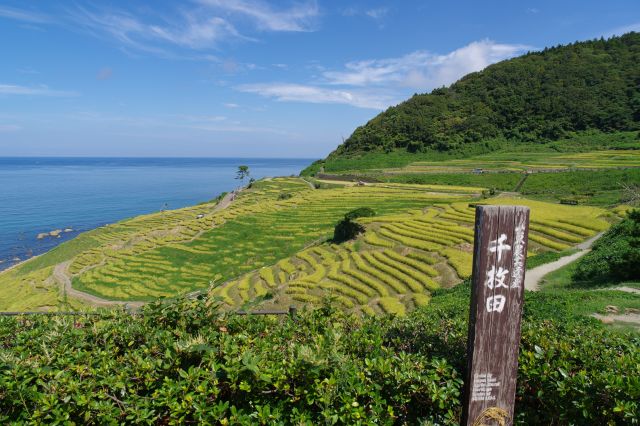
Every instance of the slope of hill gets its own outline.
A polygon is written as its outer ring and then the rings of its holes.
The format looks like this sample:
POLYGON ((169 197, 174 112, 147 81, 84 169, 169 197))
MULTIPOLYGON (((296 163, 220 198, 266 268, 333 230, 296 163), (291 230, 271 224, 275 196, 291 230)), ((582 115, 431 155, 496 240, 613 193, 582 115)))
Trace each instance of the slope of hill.
POLYGON ((398 314, 428 303, 430 291, 454 285, 470 274, 473 212, 468 204, 480 202, 528 204, 532 209, 530 253, 563 250, 606 228, 613 215, 600 207, 561 206, 521 199, 500 198, 480 200, 483 188, 400 184, 341 185, 317 190, 300 178, 279 178, 260 181, 238 195, 227 209, 217 209, 214 203, 137 217, 83 234, 51 251, 0 275, 0 310, 72 309, 97 300, 130 302, 145 301, 213 288, 212 295, 220 297, 227 309, 237 309, 250 302, 268 298, 262 305, 280 308, 291 305, 318 305, 326 295, 332 294, 343 309, 370 313, 393 312, 398 314), (361 207, 371 207, 377 216, 359 219, 367 231, 355 240, 340 245, 329 243, 335 225, 346 212, 361 207), (77 290, 93 297, 78 298, 77 290))
POLYGON ((369 152, 391 152, 398 150, 412 152, 478 152, 495 150, 507 141, 522 142, 536 142, 558 140, 576 133, 596 130, 603 132, 632 131, 640 128, 640 53, 640 33, 629 33, 623 36, 583 42, 546 49, 492 65, 482 71, 470 74, 449 87, 435 89, 429 94, 417 94, 408 100, 379 114, 365 125, 357 128, 347 140, 329 155, 328 159, 347 157, 369 152))

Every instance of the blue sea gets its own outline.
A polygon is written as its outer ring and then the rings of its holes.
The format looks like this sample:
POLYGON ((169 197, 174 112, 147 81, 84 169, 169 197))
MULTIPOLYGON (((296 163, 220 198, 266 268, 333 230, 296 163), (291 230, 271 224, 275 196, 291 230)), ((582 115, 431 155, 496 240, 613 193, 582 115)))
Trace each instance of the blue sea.
POLYGON ((223 192, 232 190, 240 184, 235 178, 238 165, 247 165, 253 178, 296 175, 313 160, 306 159, 184 158, 0 158, 0 270, 33 256, 44 252, 84 231, 127 218, 164 209, 174 209, 213 199, 223 192), (73 229, 56 237, 37 238, 38 234, 58 230, 73 229))

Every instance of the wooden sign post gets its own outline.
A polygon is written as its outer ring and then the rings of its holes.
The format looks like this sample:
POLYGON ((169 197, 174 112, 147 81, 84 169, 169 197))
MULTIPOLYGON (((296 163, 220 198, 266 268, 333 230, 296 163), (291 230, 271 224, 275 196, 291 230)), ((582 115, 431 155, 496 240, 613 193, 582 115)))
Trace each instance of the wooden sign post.
POLYGON ((511 425, 513 421, 521 322, 528 237, 529 208, 516 206, 477 206, 476 213, 471 304, 469 321, 467 370, 465 386, 462 425, 511 425))

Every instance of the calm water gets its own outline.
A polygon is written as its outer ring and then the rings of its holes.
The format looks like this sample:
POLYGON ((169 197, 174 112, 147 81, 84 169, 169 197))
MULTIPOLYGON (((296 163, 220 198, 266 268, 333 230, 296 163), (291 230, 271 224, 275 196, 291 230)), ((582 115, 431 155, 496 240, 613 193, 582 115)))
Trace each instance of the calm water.
POLYGON ((17 262, 45 251, 83 231, 126 218, 167 208, 174 209, 213 199, 222 192, 235 188, 239 183, 235 178, 238 165, 248 165, 253 178, 297 174, 312 161, 307 159, 228 159, 201 158, 195 159, 141 158, 0 158, 0 270, 17 262), (64 233, 58 238, 36 239, 39 233, 72 227, 73 232, 64 233))

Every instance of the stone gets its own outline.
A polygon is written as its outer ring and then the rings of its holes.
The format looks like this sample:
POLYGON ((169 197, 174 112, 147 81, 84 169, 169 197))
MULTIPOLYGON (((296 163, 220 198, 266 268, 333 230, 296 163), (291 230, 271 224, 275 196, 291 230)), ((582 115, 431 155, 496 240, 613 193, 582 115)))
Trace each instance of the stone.
POLYGON ((609 305, 605 307, 605 312, 610 313, 616 313, 616 315, 619 311, 618 307, 613 305, 609 305))

